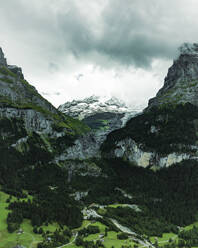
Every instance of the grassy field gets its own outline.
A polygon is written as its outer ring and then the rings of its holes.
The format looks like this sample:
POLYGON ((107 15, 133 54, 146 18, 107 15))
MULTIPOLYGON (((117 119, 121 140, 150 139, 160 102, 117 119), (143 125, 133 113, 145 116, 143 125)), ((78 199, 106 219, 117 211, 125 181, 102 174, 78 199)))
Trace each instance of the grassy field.
MULTIPOLYGON (((36 248, 38 243, 42 240, 42 236, 38 234, 33 233, 31 224, 29 220, 24 220, 21 226, 23 233, 19 235, 15 232, 10 234, 7 230, 7 226, 6 219, 9 212, 7 209, 8 203, 5 202, 9 197, 9 195, 0 191, 0 248, 13 248, 17 243, 18 239, 19 243, 27 248, 36 248)), ((104 239, 103 245, 104 244, 106 248, 110 248, 113 246, 116 248, 120 248, 124 245, 130 245, 133 247, 135 243, 129 239, 125 240, 117 240, 117 234, 119 233, 113 231, 109 231, 106 237, 102 238, 104 239)), ((77 231, 86 227, 89 225, 99 226, 100 232, 101 233, 90 235, 83 240, 91 241, 100 239, 99 235, 105 233, 105 228, 108 227, 99 222, 92 222, 88 220, 84 220, 80 228, 74 229, 77 231)), ((172 233, 164 233, 162 238, 157 238, 159 246, 165 245, 169 240, 170 238, 177 241, 178 239, 176 234, 172 233)), ((55 223, 42 227, 44 231, 54 232, 59 226, 55 223)), ((75 248, 77 247, 74 242, 74 236, 70 241, 71 243, 62 247, 63 248, 75 248)), ((187 230, 191 229, 194 225, 198 226, 198 222, 185 227, 184 229, 187 230)), ((115 207, 123 206, 123 204, 113 204, 109 207, 115 207)), ((155 241, 155 237, 150 237, 151 242, 154 243, 155 241)), ((12 197, 12 200, 16 200, 16 198, 12 197)), ((81 246, 77 248, 82 248, 81 246)))
MULTIPOLYGON (((170 239, 177 241, 178 241, 178 238, 176 234, 172 233, 164 233, 162 237, 163 238, 159 238, 159 236, 157 239, 160 247, 161 246, 162 246, 168 243, 169 242, 169 238, 170 239)), ((193 226, 198 226, 198 222, 196 222, 183 228, 185 230, 189 230, 193 228, 193 226)), ((150 237, 150 240, 153 244, 155 241, 155 237, 150 237)))
POLYGON ((193 228, 193 226, 197 226, 196 227, 198 226, 198 222, 196 222, 192 224, 183 228, 186 230, 188 230, 193 228))
POLYGON ((125 205, 123 204, 112 204, 108 205, 108 207, 115 208, 119 207, 123 207, 125 205))
MULTIPOLYGON (((117 235, 118 233, 113 231, 109 231, 107 234, 107 236, 103 238, 104 240, 103 244, 104 244, 106 248, 111 248, 113 246, 117 248, 121 248, 124 245, 132 245, 136 244, 129 239, 125 240, 119 240, 117 239, 117 235)), ((91 241, 99 239, 99 235, 105 233, 105 228, 107 228, 108 227, 99 222, 97 222, 93 224, 90 225, 94 225, 99 227, 100 231, 100 233, 96 234, 90 235, 83 240, 91 241)))
MULTIPOLYGON (((157 242, 158 240, 159 245, 163 245, 167 243, 168 243, 168 242, 170 238, 174 240, 176 239, 177 241, 177 235, 173 233, 164 233, 162 237, 160 238, 161 237, 157 237, 157 242)), ((153 244, 155 241, 155 237, 150 237, 150 240, 153 244)))
MULTIPOLYGON (((21 226, 23 233, 19 235, 16 233, 18 232, 10 233, 7 230, 7 226, 6 219, 9 212, 10 211, 6 209, 8 205, 9 204, 5 202, 9 197, 9 195, 0 191, 0 248, 12 248, 17 244, 17 240, 18 240, 20 244, 28 248, 36 248, 38 243, 42 240, 42 236, 38 234, 33 233, 32 228, 32 226, 29 220, 24 220, 21 226)), ((56 223, 46 226, 42 226, 43 230, 45 231, 49 230, 51 232, 55 231, 58 226, 56 223)), ((12 196, 12 200, 16 200, 16 198, 12 196)))
MULTIPOLYGON (((10 234, 7 230, 7 226, 6 219, 9 212, 10 211, 6 209, 8 205, 8 203, 6 203, 7 198, 9 198, 9 195, 2 192, 0 192, 0 248, 11 248, 16 245, 17 241, 18 240, 20 244, 24 245, 25 247, 32 248, 36 247, 35 244, 42 240, 42 239, 41 235, 37 235, 32 232, 32 227, 30 223, 30 221, 26 220, 22 223, 21 228, 22 228, 24 232, 20 235, 19 235, 15 232, 10 234)), ((14 196, 13 198, 12 196, 13 200, 15 200, 14 196)))
POLYGON ((125 240, 121 240, 117 239, 117 235, 118 233, 112 231, 108 232, 107 238, 106 236, 104 239, 104 244, 107 248, 111 248, 113 246, 117 248, 121 248, 124 245, 129 245, 133 246, 135 243, 129 239, 125 240))
MULTIPOLYGON (((135 243, 129 239, 125 240, 121 240, 117 239, 117 234, 119 233, 112 231, 108 232, 108 233, 106 237, 104 237, 104 241, 103 244, 104 244, 106 248, 111 248, 113 246, 117 248, 121 248, 124 245, 134 245, 135 243)), ((86 240, 90 241, 99 239, 99 234, 93 234, 95 235, 90 235, 86 238, 83 240, 86 240)))

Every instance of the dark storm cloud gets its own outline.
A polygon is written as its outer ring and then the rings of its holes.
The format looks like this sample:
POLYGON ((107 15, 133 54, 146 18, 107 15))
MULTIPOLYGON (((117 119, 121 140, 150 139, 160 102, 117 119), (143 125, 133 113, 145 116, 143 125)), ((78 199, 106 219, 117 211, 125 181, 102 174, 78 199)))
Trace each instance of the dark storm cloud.
POLYGON ((182 43, 188 41, 194 41, 198 40, 198 36, 195 29, 197 22, 195 9, 197 9, 197 4, 195 0, 189 0, 187 6, 187 1, 183 0, 168 1, 160 0, 99 0, 90 8, 90 0, 81 0, 81 6, 78 1, 62 0, 58 1, 48 0, 30 2, 23 0, 8 0, 1 3, 0 16, 0 26, 6 24, 7 32, 19 39, 24 40, 39 50, 42 58, 47 59, 51 69, 55 69, 54 65, 58 68, 58 61, 67 63, 72 56, 79 62, 88 62, 94 64, 98 64, 103 67, 116 65, 126 66, 133 65, 139 67, 149 67, 153 60, 157 58, 164 59, 172 59, 178 46, 182 43))
MULTIPOLYGON (((138 67, 148 67, 154 59, 158 58, 165 59, 171 59, 175 56, 178 46, 187 41, 196 41, 198 37, 195 30, 192 33, 193 28, 196 24, 195 16, 191 13, 191 9, 186 8, 186 1, 179 0, 173 1, 147 0, 109 0, 108 3, 102 11, 98 21, 100 25, 93 25, 89 19, 82 15, 79 9, 71 9, 69 13, 65 16, 58 16, 58 20, 66 43, 77 58, 87 58, 94 61, 98 61, 97 56, 102 55, 106 59, 102 63, 109 61, 118 63, 124 65, 134 65, 138 67), (95 31, 100 28, 99 36, 95 31)), ((194 1, 187 2, 193 8, 198 4, 194 1)))

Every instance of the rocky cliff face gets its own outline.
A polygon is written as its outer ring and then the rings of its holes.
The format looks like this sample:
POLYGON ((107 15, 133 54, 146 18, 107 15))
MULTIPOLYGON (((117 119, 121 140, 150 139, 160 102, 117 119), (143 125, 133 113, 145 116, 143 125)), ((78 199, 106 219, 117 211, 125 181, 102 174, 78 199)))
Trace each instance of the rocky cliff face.
POLYGON ((58 109, 62 112, 68 115, 82 120, 86 118, 95 114, 111 112, 110 113, 120 114, 131 112, 135 112, 138 110, 134 109, 130 109, 124 102, 120 100, 115 97, 110 98, 106 97, 101 97, 93 95, 93 96, 88 97, 81 100, 74 100, 70 102, 66 102, 65 104, 61 105, 60 105, 58 109))
POLYGON ((103 155, 108 158, 121 158, 139 166, 156 168, 167 167, 185 160, 191 159, 198 160, 198 99, 198 44, 185 44, 180 47, 178 57, 168 71, 167 77, 165 79, 164 86, 160 89, 155 98, 151 99, 148 106, 143 113, 127 122, 126 127, 112 132, 108 136, 102 147, 103 155))
POLYGON ((92 129, 97 130, 108 129, 113 130, 124 126, 128 119, 129 119, 136 114, 142 110, 140 106, 138 107, 131 107, 127 106, 124 102, 120 100, 115 97, 109 98, 107 97, 92 96, 79 100, 74 100, 70 102, 66 102, 65 104, 59 106, 58 110, 65 114, 83 121, 86 124, 92 129))
MULTIPOLYGON (((8 148, 12 150, 10 162, 15 158, 18 162, 31 163, 42 162, 53 163, 63 166, 68 172, 68 179, 71 180, 71 176, 76 174, 84 175, 101 176, 101 169, 92 161, 103 158, 120 158, 139 166, 157 168, 170 166, 175 163, 190 159, 198 160, 198 104, 197 100, 198 84, 198 45, 185 45, 180 48, 180 54, 169 70, 163 87, 154 99, 150 100, 148 108, 142 113, 130 108, 115 98, 102 100, 95 96, 77 101, 68 102, 56 109, 35 90, 24 78, 21 68, 8 65, 1 49, 0 52, 0 149, 4 150, 8 148), (18 158, 23 155, 23 160, 18 158), (77 119, 82 119, 83 123, 77 119)), ((8 160, 4 159, 2 163, 8 160)))
POLYGON ((92 96, 78 101, 74 100, 71 102, 67 102, 59 107, 60 111, 75 118, 82 119, 80 120, 90 127, 92 131, 87 134, 82 136, 75 141, 75 145, 67 149, 58 157, 55 159, 62 161, 69 159, 81 159, 81 160, 93 158, 100 158, 101 156, 100 147, 106 138, 109 133, 124 126, 128 119, 134 116, 138 113, 138 109, 133 109, 128 107, 121 101, 114 97, 109 99, 96 96, 92 96))
POLYGON ((24 119, 25 125, 28 130, 41 131, 48 133, 52 132, 52 115, 59 115, 58 111, 46 100, 42 98, 33 86, 32 86, 26 81, 24 79, 21 68, 14 66, 10 66, 5 63, 3 52, 1 55, 0 77, 0 115, 2 119, 3 117, 10 118, 19 118, 24 119), (46 115, 49 111, 48 116, 46 115))
POLYGON ((167 104, 180 104, 191 103, 194 105, 198 106, 198 44, 190 44, 186 43, 179 48, 179 54, 178 58, 174 61, 172 66, 169 68, 168 73, 164 81, 164 85, 159 91, 155 97, 149 101, 148 110, 154 106, 163 106, 167 104))
POLYGON ((59 132, 58 136, 65 132, 69 132, 74 134, 83 131, 84 127, 86 129, 85 125, 81 124, 80 122, 62 114, 50 103, 39 94, 38 91, 25 80, 21 68, 13 65, 8 65, 1 48, 0 51, 0 117, 11 118, 19 118, 23 120, 25 125, 26 129, 30 131, 36 131, 52 135, 59 132), (77 130, 79 125, 83 130, 77 130))
POLYGON ((4 58, 4 54, 1 47, 0 50, 0 65, 7 66, 7 62, 5 56, 4 58))
POLYGON ((36 89, 27 82, 24 78, 21 67, 8 65, 1 48, 0 50, 0 154, 4 154, 0 163, 0 173, 7 173, 6 171, 10 169, 10 167, 15 166, 15 169, 23 167, 35 165, 41 163, 53 163, 55 157, 62 152, 65 148, 73 145, 75 140, 81 135, 89 131, 89 127, 81 122, 63 114, 39 94, 36 89))

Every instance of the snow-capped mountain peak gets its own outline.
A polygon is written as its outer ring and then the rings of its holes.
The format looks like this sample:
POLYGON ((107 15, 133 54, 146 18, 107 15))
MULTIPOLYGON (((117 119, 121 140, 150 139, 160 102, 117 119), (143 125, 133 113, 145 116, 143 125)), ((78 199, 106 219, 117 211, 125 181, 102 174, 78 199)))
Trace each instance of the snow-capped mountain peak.
POLYGON ((93 96, 88 97, 81 100, 74 100, 70 102, 67 102, 62 105, 60 105, 58 109, 62 112, 68 115, 81 120, 97 113, 102 113, 106 112, 115 113, 131 113, 131 112, 135 113, 140 111, 140 109, 128 107, 123 101, 115 97, 107 98, 109 97, 101 97, 93 95, 93 96))

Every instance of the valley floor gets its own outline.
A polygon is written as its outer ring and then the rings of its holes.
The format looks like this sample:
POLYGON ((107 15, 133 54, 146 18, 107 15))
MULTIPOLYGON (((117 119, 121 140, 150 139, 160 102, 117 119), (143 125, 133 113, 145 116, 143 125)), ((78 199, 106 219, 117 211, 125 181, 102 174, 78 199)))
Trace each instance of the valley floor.
MULTIPOLYGON (((112 231, 108 231, 106 235, 104 235, 107 228, 107 226, 98 221, 84 220, 81 227, 77 229, 72 230, 73 235, 69 242, 58 247, 53 248, 75 248, 77 247, 82 248, 82 246, 76 246, 75 242, 79 235, 79 231, 90 226, 97 226, 99 229, 99 233, 89 235, 82 240, 87 241, 95 241, 100 240, 106 248, 111 248, 133 247, 137 247, 141 248, 146 247, 151 247, 157 242, 159 246, 163 246, 169 244, 170 240, 178 242, 178 236, 173 233, 164 233, 162 237, 149 237, 150 245, 149 242, 142 241, 134 236, 130 235, 126 240, 119 240, 117 237, 118 233, 120 233, 124 227, 120 225, 118 223, 118 227, 120 226, 120 232, 112 231)), ((9 212, 7 199, 9 198, 9 195, 5 193, 0 191, 0 248, 11 248, 16 247, 17 243, 27 248, 36 248, 39 242, 43 240, 42 234, 34 234, 32 226, 29 220, 24 220, 20 227, 22 230, 22 234, 17 234, 17 232, 9 233, 7 230, 7 226, 6 219, 9 212)), ((55 223, 47 226, 42 226, 44 231, 54 232, 59 226, 55 223)), ((108 206, 115 208, 123 206, 124 208, 127 204, 112 204, 108 206)), ((185 227, 184 230, 189 230, 193 228, 193 226, 198 226, 198 222, 185 227)), ((16 200, 13 196, 11 200, 16 200)))

